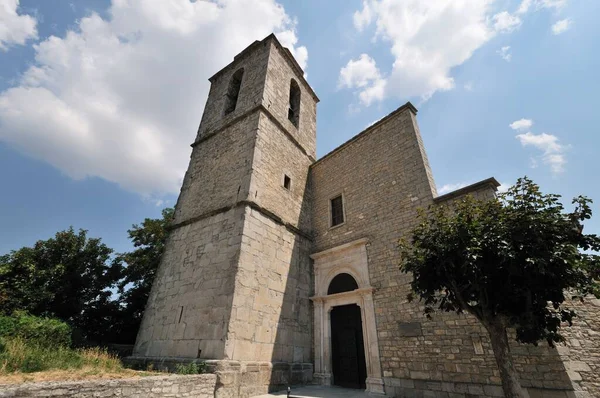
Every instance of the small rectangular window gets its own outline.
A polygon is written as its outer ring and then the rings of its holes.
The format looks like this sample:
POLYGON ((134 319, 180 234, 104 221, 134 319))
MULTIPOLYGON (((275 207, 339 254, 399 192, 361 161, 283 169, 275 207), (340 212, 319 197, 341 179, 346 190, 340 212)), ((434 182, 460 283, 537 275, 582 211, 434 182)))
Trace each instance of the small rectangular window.
POLYGON ((283 185, 285 189, 290 190, 291 182, 290 176, 284 175, 284 181, 283 185))
POLYGON ((341 195, 340 195, 330 200, 331 225, 333 227, 344 223, 344 217, 343 200, 341 195))

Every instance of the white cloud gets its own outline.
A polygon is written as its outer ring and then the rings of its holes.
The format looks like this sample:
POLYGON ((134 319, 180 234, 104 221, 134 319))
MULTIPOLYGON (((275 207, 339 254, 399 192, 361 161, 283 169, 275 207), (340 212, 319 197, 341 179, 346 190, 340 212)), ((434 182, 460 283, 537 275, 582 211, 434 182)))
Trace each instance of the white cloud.
POLYGON ((542 9, 553 9, 557 10, 563 8, 568 2, 568 0, 522 0, 516 14, 524 14, 531 10, 532 7, 537 10, 542 9))
POLYGON ((562 172, 566 163, 565 153, 568 148, 568 146, 559 143, 559 139, 554 135, 545 133, 539 134, 535 134, 528 130, 533 126, 533 120, 523 118, 510 123, 509 127, 514 130, 521 132, 515 136, 524 148, 528 146, 536 148, 543 153, 536 157, 530 158, 530 168, 537 168, 540 161, 549 166, 553 174, 557 174, 562 172))
POLYGON ((520 26, 522 22, 520 18, 515 15, 511 15, 508 11, 503 11, 493 16, 494 25, 494 29, 498 32, 507 33, 512 32, 520 26))
POLYGON ((76 179, 96 176, 116 183, 129 190, 152 196, 177 193, 189 160, 190 144, 193 140, 201 117, 209 86, 207 78, 232 61, 235 55, 254 40, 263 38, 273 31, 298 59, 301 66, 306 66, 307 48, 296 46, 295 23, 275 0, 222 0, 215 2, 181 0, 165 1, 143 0, 113 0, 107 21, 95 13, 82 19, 75 30, 69 31, 63 38, 51 37, 35 46, 35 64, 24 73, 16 86, 0 93, 0 139, 23 152, 49 163, 76 179))
POLYGON ((539 165, 539 163, 537 159, 533 157, 531 157, 530 160, 530 167, 533 169, 537 168, 539 165))
POLYGON ((406 0, 401 2, 394 0, 364 0, 362 9, 354 14, 354 25, 361 32, 369 23, 376 23, 376 37, 389 42, 394 60, 389 76, 378 80, 374 79, 370 85, 356 88, 368 99, 382 99, 387 96, 392 95, 403 98, 416 97, 429 98, 434 92, 453 89, 456 84, 450 74, 451 68, 461 64, 472 56, 474 51, 490 39, 495 33, 489 22, 492 0, 484 0, 475 2, 450 0, 436 1, 406 0))
POLYGON ((567 18, 567 19, 560 20, 553 24, 551 28, 554 35, 558 35, 565 32, 570 28, 572 24, 572 20, 567 18))
POLYGON ((350 60, 345 67, 341 69, 340 73, 338 87, 357 88, 361 89, 359 95, 361 103, 367 106, 371 104, 373 100, 379 100, 383 99, 386 81, 381 76, 380 72, 376 65, 375 61, 369 56, 364 53, 356 60, 350 60))
POLYGON ((466 83, 465 82, 464 86, 463 86, 466 91, 473 91, 474 87, 473 86, 473 82, 470 81, 466 83))
POLYGON ((508 126, 514 130, 525 130, 531 128, 533 124, 533 121, 529 119, 522 118, 522 119, 515 121, 508 126))
POLYGON ((560 9, 564 7, 567 4, 568 0, 536 0, 535 3, 538 9, 541 8, 549 8, 560 9))
POLYGON ((437 190, 439 195, 443 195, 447 193, 452 192, 459 189, 467 186, 470 185, 469 183, 461 182, 460 183, 448 184, 443 185, 442 187, 437 190))
MULTIPOLYGON (((528 146, 532 146, 542 151, 542 155, 540 157, 543 163, 549 165, 553 174, 563 173, 566 160, 564 153, 567 147, 559 143, 559 139, 554 135, 544 133, 540 134, 534 134, 530 132, 523 134, 518 134, 516 137, 524 147, 528 146)), ((537 161, 534 157, 532 160, 532 166, 537 165, 537 161)))
POLYGON ((29 15, 19 15, 17 11, 19 4, 19 0, 0 0, 0 51, 6 51, 10 45, 23 45, 29 39, 37 38, 36 19, 29 15))
POLYGON ((530 132, 524 134, 520 134, 516 136, 519 140, 523 146, 533 146, 547 153, 554 153, 562 151, 562 146, 558 142, 558 138, 553 135, 544 133, 536 135, 530 132))
POLYGON ((528 12, 532 4, 532 0, 522 0, 517 11, 517 14, 523 14, 528 12))
POLYGON ((497 190, 499 193, 503 193, 507 191, 512 185, 512 184, 504 182, 501 182, 497 189, 497 190))
POLYGON ((505 61, 510 62, 512 58, 512 54, 510 52, 510 46, 504 46, 500 48, 502 49, 497 50, 497 52, 505 61))
POLYGON ((370 6, 368 2, 364 2, 362 10, 356 11, 353 15, 353 20, 355 28, 360 32, 367 26, 371 23, 373 17, 373 13, 370 6))
MULTIPOLYGON (((381 78, 363 87, 354 87, 367 101, 363 105, 371 104, 375 100, 393 96, 405 99, 416 97, 426 100, 438 91, 452 90, 456 86, 451 73, 452 68, 461 65, 471 57, 473 53, 496 35, 509 33, 519 28, 523 22, 523 16, 531 10, 550 9, 559 9, 566 4, 568 0, 522 0, 515 12, 503 11, 497 12, 497 0, 401 0, 363 0, 361 9, 357 10, 353 16, 354 27, 359 32, 363 32, 367 26, 375 24, 375 39, 382 39, 390 44, 390 50, 394 60, 389 72, 380 64, 381 78)), ((511 58, 508 45, 501 55, 508 62, 511 58)))

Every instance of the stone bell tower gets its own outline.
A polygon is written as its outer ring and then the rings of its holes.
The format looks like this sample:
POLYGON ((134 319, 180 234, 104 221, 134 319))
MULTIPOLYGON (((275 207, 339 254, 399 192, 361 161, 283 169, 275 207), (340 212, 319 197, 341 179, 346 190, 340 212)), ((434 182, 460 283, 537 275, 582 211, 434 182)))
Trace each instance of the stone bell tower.
POLYGON ((282 369, 301 369, 294 377, 311 377, 312 322, 309 300, 312 278, 310 258, 311 243, 309 233, 311 221, 308 188, 309 167, 315 161, 317 97, 303 77, 303 72, 289 51, 280 44, 273 34, 261 41, 256 41, 235 57, 233 61, 210 79, 211 87, 175 211, 175 219, 147 305, 134 350, 134 357, 151 359, 166 358, 238 361, 241 365, 260 362, 263 367, 267 362, 273 372, 282 369))

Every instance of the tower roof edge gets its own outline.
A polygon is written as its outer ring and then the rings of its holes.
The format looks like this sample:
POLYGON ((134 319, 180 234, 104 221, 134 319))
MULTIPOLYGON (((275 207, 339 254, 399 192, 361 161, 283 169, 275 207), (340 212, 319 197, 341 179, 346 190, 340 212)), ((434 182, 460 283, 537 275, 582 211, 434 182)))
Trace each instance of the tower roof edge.
POLYGON ((408 110, 415 115, 417 114, 418 110, 411 102, 408 102, 403 105, 399 107, 395 110, 375 122, 348 140, 332 150, 320 158, 314 163, 310 166, 313 167, 318 164, 323 160, 338 152, 360 138, 368 134, 372 131, 377 127, 383 124, 389 120, 396 115, 404 111, 408 110))
POLYGON ((234 60, 213 75, 208 79, 211 83, 220 75, 227 70, 237 61, 253 50, 259 45, 267 42, 271 40, 282 53, 284 57, 298 76, 298 77, 306 87, 317 104, 320 100, 304 76, 304 72, 288 48, 283 46, 273 32, 262 40, 256 40, 239 53, 234 56, 234 60))

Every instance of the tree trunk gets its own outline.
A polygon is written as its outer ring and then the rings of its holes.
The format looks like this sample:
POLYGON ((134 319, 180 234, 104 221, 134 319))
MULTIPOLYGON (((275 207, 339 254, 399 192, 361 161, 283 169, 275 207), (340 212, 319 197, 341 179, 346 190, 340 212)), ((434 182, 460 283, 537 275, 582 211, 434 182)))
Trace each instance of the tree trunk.
POLYGON ((509 345, 506 329, 500 320, 495 319, 490 322, 484 323, 489 333, 494 354, 499 370, 505 397, 514 398, 523 398, 527 396, 521 386, 518 378, 518 374, 514 366, 512 356, 509 345))

